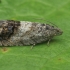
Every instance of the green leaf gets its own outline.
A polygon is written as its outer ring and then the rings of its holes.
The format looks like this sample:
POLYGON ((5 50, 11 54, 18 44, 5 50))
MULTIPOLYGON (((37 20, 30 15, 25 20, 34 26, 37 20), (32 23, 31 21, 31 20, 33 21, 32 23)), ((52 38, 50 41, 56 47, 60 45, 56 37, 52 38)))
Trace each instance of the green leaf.
POLYGON ((31 46, 24 46, 14 47, 16 46, 10 47, 0 47, 0 70, 70 70, 70 39, 69 41, 70 37, 70 0, 2 0, 0 4, 0 18, 1 20, 10 19, 19 20, 28 21, 39 22, 43 22, 47 23, 46 21, 40 20, 38 20, 42 18, 48 20, 52 22, 56 25, 63 30, 63 35, 55 37, 55 39, 54 37, 50 43, 50 46, 47 46, 47 41, 46 43, 42 43, 35 46, 34 47, 31 51, 30 47, 31 49, 31 46))

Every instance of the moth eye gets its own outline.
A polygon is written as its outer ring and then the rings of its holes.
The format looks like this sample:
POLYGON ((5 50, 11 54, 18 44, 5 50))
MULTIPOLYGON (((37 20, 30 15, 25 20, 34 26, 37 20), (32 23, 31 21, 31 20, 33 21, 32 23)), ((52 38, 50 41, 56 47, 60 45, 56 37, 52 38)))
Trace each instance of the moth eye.
POLYGON ((56 31, 59 32, 59 30, 56 31))
POLYGON ((55 27, 53 26, 52 26, 53 28, 55 27))
POLYGON ((50 29, 48 28, 50 27, 46 26, 46 30, 50 29))

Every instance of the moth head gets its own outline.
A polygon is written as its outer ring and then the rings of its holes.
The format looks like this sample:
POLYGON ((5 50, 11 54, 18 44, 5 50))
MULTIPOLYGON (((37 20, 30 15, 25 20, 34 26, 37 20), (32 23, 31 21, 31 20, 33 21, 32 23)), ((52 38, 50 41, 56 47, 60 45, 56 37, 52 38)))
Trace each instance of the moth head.
POLYGON ((62 35, 63 31, 62 30, 58 28, 54 28, 53 31, 55 36, 62 35))
POLYGON ((62 35, 63 31, 57 27, 50 25, 46 25, 46 30, 48 30, 50 35, 53 36, 55 36, 62 35))
POLYGON ((56 26, 47 25, 46 27, 49 31, 50 29, 51 34, 55 36, 62 35, 63 31, 56 26))

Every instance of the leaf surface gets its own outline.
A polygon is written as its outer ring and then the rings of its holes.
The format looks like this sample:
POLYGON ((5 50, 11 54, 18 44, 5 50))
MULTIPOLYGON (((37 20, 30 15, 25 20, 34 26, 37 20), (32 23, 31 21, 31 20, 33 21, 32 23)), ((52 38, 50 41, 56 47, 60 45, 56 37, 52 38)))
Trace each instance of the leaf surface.
POLYGON ((38 22, 42 22, 49 23, 47 22, 42 20, 38 20, 42 18, 48 20, 52 22, 56 25, 63 30, 63 34, 62 36, 58 36, 54 38, 53 39, 50 43, 50 44, 49 48, 47 45, 47 41, 46 43, 39 44, 35 46, 34 47, 31 51, 30 47, 31 49, 31 46, 24 46, 14 47, 16 46, 10 47, 0 47, 0 70, 70 70, 70 0, 2 0, 0 4, 0 19, 3 20, 11 19, 18 20, 29 21, 38 22))

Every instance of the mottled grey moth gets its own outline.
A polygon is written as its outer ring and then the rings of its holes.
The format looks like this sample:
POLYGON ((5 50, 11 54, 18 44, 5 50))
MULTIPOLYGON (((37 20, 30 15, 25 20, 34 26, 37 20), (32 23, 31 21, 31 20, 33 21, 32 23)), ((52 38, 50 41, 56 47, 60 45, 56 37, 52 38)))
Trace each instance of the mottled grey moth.
POLYGON ((38 22, 34 23, 36 22, 21 21, 9 20, 2 20, 4 21, 0 20, 0 46, 18 46, 29 45, 33 45, 47 41, 49 42, 54 36, 61 35, 63 32, 58 28, 54 26, 47 24, 36 23, 38 22))

